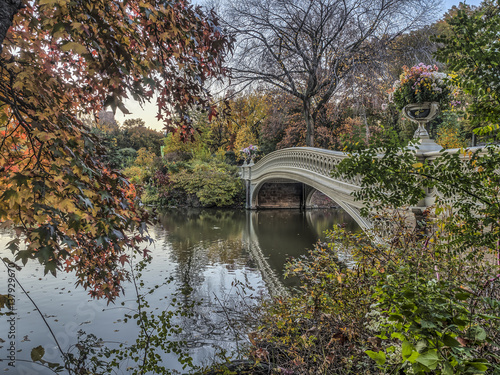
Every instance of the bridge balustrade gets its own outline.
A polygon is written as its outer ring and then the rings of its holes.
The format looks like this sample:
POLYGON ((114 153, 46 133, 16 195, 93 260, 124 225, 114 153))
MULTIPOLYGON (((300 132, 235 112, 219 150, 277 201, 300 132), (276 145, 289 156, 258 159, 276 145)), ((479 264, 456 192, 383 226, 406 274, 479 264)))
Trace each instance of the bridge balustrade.
MULTIPOLYGON (((361 175, 354 178, 337 177, 332 179, 330 173, 341 161, 349 156, 342 152, 306 147, 296 147, 273 152, 265 156, 256 164, 244 164, 241 170, 241 178, 245 180, 247 192, 246 207, 250 209, 258 208, 258 193, 263 184, 270 181, 291 181, 300 182, 312 188, 320 191, 336 202, 343 208, 364 228, 368 228, 372 225, 358 213, 363 204, 353 199, 352 193, 360 189, 361 175)), ((442 152, 451 153, 460 153, 460 148, 442 151, 427 151, 416 150, 416 155, 422 162, 426 160, 432 163, 442 152)), ((425 209, 434 203, 436 195, 440 193, 433 190, 427 192, 426 198, 419 203, 417 209, 425 209)), ((473 151, 480 149, 476 147, 468 150, 473 151)), ((462 159, 467 157, 466 153, 461 155, 462 159)))

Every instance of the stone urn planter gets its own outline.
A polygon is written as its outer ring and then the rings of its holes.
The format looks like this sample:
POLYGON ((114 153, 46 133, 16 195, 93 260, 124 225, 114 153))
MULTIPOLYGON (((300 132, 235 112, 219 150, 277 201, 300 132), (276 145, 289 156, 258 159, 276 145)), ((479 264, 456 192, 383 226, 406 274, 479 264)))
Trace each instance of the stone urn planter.
POLYGON ((426 129, 426 124, 436 118, 440 111, 439 103, 435 102, 426 102, 422 103, 414 103, 406 105, 402 110, 403 116, 409 120, 417 123, 418 127, 414 134, 414 138, 422 140, 419 149, 422 152, 439 151, 443 148, 440 146, 431 139, 426 129))
POLYGON ((253 166, 254 164, 254 156, 251 157, 247 158, 244 159, 243 167, 244 166, 253 166))

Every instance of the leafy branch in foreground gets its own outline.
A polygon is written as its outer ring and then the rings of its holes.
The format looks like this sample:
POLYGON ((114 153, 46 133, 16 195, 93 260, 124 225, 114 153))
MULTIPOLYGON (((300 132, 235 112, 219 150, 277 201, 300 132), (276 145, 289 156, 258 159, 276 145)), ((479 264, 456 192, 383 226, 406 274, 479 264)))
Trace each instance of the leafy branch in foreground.
POLYGON ((25 2, 23 9, 9 8, 10 13, 0 19, 0 30, 9 28, 5 37, 0 33, 2 48, 0 59, 0 223, 15 228, 19 237, 8 245, 16 258, 24 263, 35 258, 53 275, 59 270, 74 271, 79 284, 90 290, 91 296, 114 301, 122 289, 121 283, 129 276, 125 266, 131 252, 140 253, 144 242, 151 240, 147 234, 148 214, 140 207, 136 190, 123 175, 102 162, 105 151, 100 142, 80 119, 84 115, 95 115, 106 106, 129 113, 122 102, 130 96, 141 104, 157 96, 158 118, 165 120, 165 125, 172 126, 172 120, 177 114, 179 130, 183 138, 189 138, 194 132, 188 113, 192 106, 205 111, 212 117, 217 113, 204 86, 205 82, 225 75, 224 58, 231 41, 219 26, 217 17, 212 13, 206 14, 186 1, 91 1, 48 0, 25 2))
MULTIPOLYGON (((135 266, 131 266, 131 274, 137 299, 135 308, 129 308, 122 302, 122 308, 130 310, 125 314, 124 323, 133 325, 139 328, 137 337, 132 344, 107 342, 93 334, 87 334, 83 330, 78 331, 78 342, 65 351, 60 347, 55 336, 53 337, 57 344, 64 364, 47 362, 44 358, 45 350, 42 345, 32 349, 31 354, 32 362, 50 369, 55 373, 66 373, 72 375, 120 373, 135 374, 142 374, 150 372, 157 374, 172 374, 177 372, 171 369, 171 364, 164 364, 164 354, 173 353, 184 369, 188 367, 193 368, 192 359, 187 352, 187 343, 178 339, 182 329, 176 320, 181 316, 187 316, 192 309, 192 305, 187 305, 183 302, 178 301, 176 295, 171 296, 159 312, 152 308, 148 299, 153 294, 162 287, 171 283, 174 279, 168 278, 161 284, 157 284, 150 288, 145 288, 145 283, 142 278, 142 272, 151 261, 152 257, 146 257, 138 262, 135 266)), ((49 323, 44 319, 47 328, 52 333, 49 323)), ((38 309, 33 299, 34 306, 38 309)))
POLYGON ((442 246, 459 253, 466 254, 478 247, 494 253, 499 257, 500 219, 500 175, 498 171, 500 160, 500 149, 495 146, 488 146, 481 149, 454 152, 442 151, 436 158, 423 160, 419 159, 414 150, 386 147, 376 149, 360 150, 350 153, 350 158, 345 159, 331 175, 338 176, 343 175, 348 177, 361 176, 360 183, 362 189, 354 194, 357 199, 366 202, 364 213, 386 207, 397 208, 408 206, 416 206, 431 191, 435 197, 435 215, 440 215, 449 211, 454 214, 443 215, 439 223, 439 228, 448 235, 442 246))

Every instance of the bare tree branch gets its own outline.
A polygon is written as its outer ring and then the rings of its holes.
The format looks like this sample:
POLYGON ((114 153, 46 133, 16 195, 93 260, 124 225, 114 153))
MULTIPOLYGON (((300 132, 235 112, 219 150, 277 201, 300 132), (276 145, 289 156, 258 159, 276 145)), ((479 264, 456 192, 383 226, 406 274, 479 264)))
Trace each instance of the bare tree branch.
POLYGON ((382 43, 388 44, 395 38, 411 30, 416 29, 432 21, 432 12, 436 10, 439 4, 439 0, 227 0, 221 11, 226 27, 236 35, 237 45, 233 63, 234 80, 236 84, 258 82, 280 89, 300 99, 303 105, 303 114, 307 127, 307 146, 314 146, 314 126, 318 114, 338 91, 342 82, 348 78, 356 65, 366 63, 372 57, 380 55, 378 50, 382 43))

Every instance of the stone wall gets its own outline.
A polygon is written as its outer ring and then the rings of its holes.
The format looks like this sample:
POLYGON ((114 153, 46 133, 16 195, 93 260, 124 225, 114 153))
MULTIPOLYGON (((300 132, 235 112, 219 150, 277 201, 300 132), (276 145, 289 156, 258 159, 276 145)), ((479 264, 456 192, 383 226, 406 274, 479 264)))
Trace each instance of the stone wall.
POLYGON ((258 208, 301 208, 302 204, 303 187, 301 183, 265 183, 258 192, 258 208))
MULTIPOLYGON (((258 192, 258 208, 303 208, 304 185, 300 183, 276 182, 265 183, 258 192)), ((340 207, 338 204, 320 191, 315 190, 312 194, 307 208, 336 208, 340 207)))
POLYGON ((317 190, 312 193, 312 194, 312 195, 307 208, 336 208, 340 207, 337 203, 321 192, 317 190))

